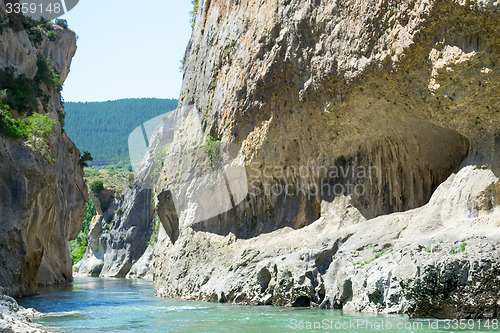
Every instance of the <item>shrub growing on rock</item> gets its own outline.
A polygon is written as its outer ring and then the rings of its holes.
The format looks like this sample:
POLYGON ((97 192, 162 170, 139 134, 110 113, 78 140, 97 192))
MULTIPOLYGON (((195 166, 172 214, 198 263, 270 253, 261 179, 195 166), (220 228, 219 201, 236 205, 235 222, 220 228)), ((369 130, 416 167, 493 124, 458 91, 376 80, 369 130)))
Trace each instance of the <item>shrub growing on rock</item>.
POLYGON ((90 184, 90 190, 95 193, 97 193, 104 189, 104 185, 102 181, 98 180, 96 180, 90 184))

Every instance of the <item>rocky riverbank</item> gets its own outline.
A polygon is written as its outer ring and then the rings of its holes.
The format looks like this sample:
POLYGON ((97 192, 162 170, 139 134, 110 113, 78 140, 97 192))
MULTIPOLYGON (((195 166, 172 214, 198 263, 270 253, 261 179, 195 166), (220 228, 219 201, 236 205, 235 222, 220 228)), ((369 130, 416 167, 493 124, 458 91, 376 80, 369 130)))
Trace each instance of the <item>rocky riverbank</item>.
POLYGON ((322 205, 322 217, 310 225, 298 230, 286 228, 245 240, 236 238, 233 234, 220 236, 205 232, 182 231, 178 241, 172 245, 166 240, 159 244, 155 263, 157 292, 160 296, 255 305, 261 304, 283 306, 314 306, 380 313, 406 313, 413 317, 468 318, 496 318, 500 307, 498 271, 500 264, 500 212, 496 198, 500 198, 500 181, 491 171, 468 166, 440 185, 428 204, 416 209, 367 220, 351 203, 349 197, 338 198, 331 203, 322 205))
POLYGON ((0 293, 0 333, 45 333, 47 332, 42 326, 31 322, 31 318, 38 317, 43 315, 33 309, 26 309, 18 305, 15 299, 0 293))

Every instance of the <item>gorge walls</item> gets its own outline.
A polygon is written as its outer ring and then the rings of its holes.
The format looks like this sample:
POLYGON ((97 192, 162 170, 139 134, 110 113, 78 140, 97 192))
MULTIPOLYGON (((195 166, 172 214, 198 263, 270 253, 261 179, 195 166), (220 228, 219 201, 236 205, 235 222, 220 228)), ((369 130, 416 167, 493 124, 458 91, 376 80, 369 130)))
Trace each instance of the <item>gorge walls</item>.
MULTIPOLYGON (((7 109, 6 104, 11 103, 10 111, 14 117, 25 118, 34 113, 48 116, 51 123, 50 133, 39 137, 33 131, 30 140, 2 135, 0 141, 0 282, 6 294, 17 296, 33 294, 39 284, 52 284, 72 281, 72 264, 68 248, 68 241, 75 238, 80 230, 88 194, 83 178, 83 170, 79 164, 80 152, 63 131, 64 109, 58 85, 66 79, 76 47, 75 33, 68 29, 48 22, 43 24, 25 19, 18 15, 6 14, 3 3, 0 12, 0 69, 2 73, 2 112, 7 109), (15 106, 16 97, 20 99, 19 107, 15 106), (29 82, 23 86, 19 82, 29 82), (27 110, 20 109, 29 106, 27 110)), ((6 119, 2 113, 2 123, 6 119)))
POLYGON ((139 277, 149 271, 151 258, 157 296, 213 301, 284 306, 313 306, 370 312, 405 313, 413 317, 467 318, 498 317, 499 263, 500 125, 498 61, 500 38, 496 28, 500 22, 497 0, 323 1, 199 0, 194 7, 193 32, 184 57, 184 79, 177 110, 164 119, 153 136, 132 188, 127 190, 107 222, 105 216, 95 221, 89 248, 79 271, 84 275, 139 277), (461 304, 460 295, 470 298, 470 304, 461 304), (158 222, 160 231, 150 231, 158 222))
MULTIPOLYGON (((208 136, 241 148, 248 174, 256 173, 255 180, 262 188, 282 179, 281 169, 349 167, 375 167, 377 172, 370 180, 351 177, 309 177, 308 182, 344 183, 348 180, 365 186, 366 192, 361 196, 353 195, 353 202, 366 218, 418 207, 426 203, 437 186, 463 163, 490 163, 498 174, 498 115, 495 73, 498 36, 493 30, 498 18, 497 6, 486 2, 461 4, 455 1, 411 1, 402 3, 389 1, 309 2, 288 1, 272 4, 260 1, 244 1, 232 6, 226 1, 199 1, 192 37, 186 52, 185 71, 178 113, 181 122, 192 114, 201 123, 198 137, 183 140, 199 146, 208 136), (266 168, 272 172, 252 172, 266 168)), ((286 226, 302 227, 319 218, 320 201, 334 199, 326 195, 310 199, 299 195, 286 199, 294 202, 288 210, 297 210, 285 216, 277 207, 285 207, 284 198, 261 193, 251 202, 246 202, 256 214, 248 214, 248 209, 237 207, 227 219, 208 222, 200 229, 225 234, 232 232, 241 237, 249 237, 286 226)), ((168 181, 160 188, 168 188, 168 181)))
MULTIPOLYGON (((456 300, 459 291, 477 295, 474 283, 499 274, 493 269, 498 263, 498 184, 500 148, 500 110, 498 105, 499 5, 496 1, 413 0, 407 1, 260 1, 200 0, 195 7, 193 30, 184 61, 184 77, 173 137, 165 144, 151 144, 149 156, 160 158, 162 169, 153 181, 155 203, 161 223, 159 242, 155 245, 154 268, 156 292, 161 296, 250 304, 335 307, 375 312, 405 312, 412 316, 471 317, 496 317, 498 312, 494 293, 474 300, 485 306, 482 313, 460 307, 456 300), (217 170, 219 147, 231 152, 231 162, 217 170), (306 191, 273 191, 287 184, 306 191), (243 168, 246 179, 232 176, 230 170, 243 168), (322 186, 340 191, 307 191, 322 186), (424 305, 425 290, 432 295, 428 306, 424 305), (338 170, 374 170, 370 174, 338 170), (364 190, 359 192, 348 190, 347 183, 364 190), (297 172, 303 170, 327 170, 323 173, 297 172), (432 290, 443 290, 443 296, 434 295, 432 290), (158 155, 166 146, 169 154, 158 155), (475 179, 478 188, 470 188, 475 179)), ((144 171, 156 162, 145 160, 144 171)), ((156 132, 160 136, 169 126, 165 125, 156 132)))

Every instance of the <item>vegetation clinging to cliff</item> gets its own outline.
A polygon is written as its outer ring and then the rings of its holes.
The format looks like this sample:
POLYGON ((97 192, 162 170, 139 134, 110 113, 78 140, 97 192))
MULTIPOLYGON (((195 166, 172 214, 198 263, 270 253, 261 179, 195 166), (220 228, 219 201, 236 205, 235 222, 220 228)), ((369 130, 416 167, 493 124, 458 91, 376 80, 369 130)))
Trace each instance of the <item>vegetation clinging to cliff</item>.
POLYGON ((84 151, 81 156, 79 162, 79 163, 82 168, 87 167, 88 167, 88 163, 87 162, 93 161, 93 157, 91 156, 90 152, 86 151, 84 151))
POLYGON ((12 109, 22 113, 30 112, 35 110, 37 106, 37 98, 42 95, 39 85, 35 83, 33 79, 28 78, 26 75, 22 74, 16 77, 13 68, 9 68, 0 70, 0 97, 2 104, 7 105, 12 109))
POLYGON ((79 262, 82 258, 85 253, 87 246, 87 239, 92 218, 96 215, 96 209, 91 199, 86 204, 86 209, 84 215, 84 219, 81 231, 75 240, 69 242, 69 248, 73 264, 73 265, 79 262))
POLYGON ((37 54, 37 65, 38 69, 36 75, 34 79, 35 83, 43 82, 49 86, 54 87, 58 92, 62 91, 63 84, 60 80, 59 75, 53 65, 50 58, 42 54, 37 54))
POLYGON ((53 161, 53 157, 50 149, 49 140, 56 121, 46 115, 35 112, 38 108, 39 100, 47 99, 43 92, 42 85, 54 88, 58 91, 61 91, 62 85, 57 72, 52 64, 50 59, 41 54, 37 54, 37 72, 33 80, 22 74, 15 77, 13 68, 9 68, 0 70, 0 133, 7 136, 24 139, 49 162, 53 161), (23 119, 22 115, 31 112, 30 116, 23 119), (17 114, 18 118, 12 115, 17 114))
POLYGON ((55 20, 55 24, 65 29, 69 29, 67 20, 58 18, 55 20))
POLYGON ((53 158, 49 143, 49 139, 52 135, 53 126, 57 122, 46 115, 34 113, 29 117, 24 119, 13 119, 9 106, 0 104, 0 133, 4 135, 16 138, 21 138, 27 140, 35 150, 43 156, 47 162, 52 162, 53 158))
POLYGON ((211 168, 214 169, 217 167, 220 162, 220 140, 216 139, 211 136, 209 136, 205 141, 203 145, 202 144, 202 149, 208 154, 209 162, 211 168))
POLYGON ((16 76, 14 73, 14 69, 10 67, 5 69, 0 70, 0 103, 8 108, 16 111, 21 114, 35 112, 38 108, 38 100, 45 100, 47 99, 42 88, 42 84, 49 88, 55 88, 59 93, 62 89, 62 83, 57 72, 52 63, 50 58, 41 54, 37 54, 37 71, 35 77, 32 79, 23 74, 16 76))
POLYGON ((26 124, 22 120, 13 118, 8 105, 0 105, 0 133, 3 135, 18 138, 27 137, 27 131, 26 124))
POLYGON ((54 29, 52 22, 43 18, 39 20, 34 20, 26 16, 22 16, 23 21, 23 25, 27 32, 30 40, 33 44, 38 45, 43 41, 44 36, 48 38, 52 41, 56 40, 57 33, 54 29))
POLYGON ((192 0, 193 8, 193 9, 190 13, 191 17, 190 19, 191 27, 194 28, 195 20, 198 12, 198 8, 199 4, 198 0, 192 0))
POLYGON ((160 221, 157 213, 155 211, 155 216, 153 220, 152 231, 153 231, 151 235, 150 239, 147 243, 147 246, 152 246, 158 241, 158 237, 159 231, 160 221))
POLYGON ((48 162, 52 162, 55 158, 52 156, 52 151, 49 144, 49 139, 52 135, 52 131, 54 124, 55 126, 56 121, 47 116, 37 113, 35 113, 23 121, 27 124, 27 137, 29 142, 48 162))

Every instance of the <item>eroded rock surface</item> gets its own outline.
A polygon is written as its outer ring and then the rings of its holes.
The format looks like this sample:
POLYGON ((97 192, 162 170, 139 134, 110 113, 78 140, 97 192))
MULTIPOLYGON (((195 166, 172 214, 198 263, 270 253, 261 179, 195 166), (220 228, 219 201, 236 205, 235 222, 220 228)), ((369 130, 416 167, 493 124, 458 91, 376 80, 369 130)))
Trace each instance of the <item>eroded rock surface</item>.
POLYGON ((5 333, 48 333, 41 325, 32 323, 30 318, 42 316, 42 314, 31 308, 27 309, 19 306, 15 300, 9 296, 7 296, 0 292, 0 332, 5 333))
MULTIPOLYGON (((81 228, 87 195, 87 189, 83 179, 83 171, 79 164, 80 152, 63 131, 64 107, 58 90, 49 84, 41 82, 39 88, 44 93, 36 99, 37 113, 45 114, 56 121, 48 143, 49 153, 42 154, 24 140, 0 136, 0 283, 5 289, 5 293, 12 296, 28 295, 35 292, 38 284, 52 284, 72 281, 71 259, 68 248, 68 241, 75 238, 81 228)), ((74 32, 54 25, 52 29, 56 36, 49 38, 44 35, 39 43, 32 42, 25 30, 15 33, 11 27, 16 24, 21 24, 19 16, 5 14, 3 3, 0 13, 2 20, 2 32, 0 36, 0 69, 12 68, 15 76, 23 74, 29 79, 33 79, 37 71, 37 54, 42 54, 49 58, 58 73, 61 81, 66 79, 72 58, 76 50, 76 40, 74 32)))
MULTIPOLYGON (((371 3, 356 1, 346 3, 326 2, 320 6, 301 1, 287 1, 274 4, 254 1, 232 7, 224 1, 201 1, 191 40, 187 49, 184 81, 178 110, 179 128, 189 131, 193 117, 201 120, 201 131, 193 136, 176 134, 172 147, 200 146, 208 136, 238 146, 248 172, 261 188, 268 188, 283 178, 279 172, 286 168, 375 167, 378 172, 371 178, 309 176, 306 182, 319 184, 323 180, 333 185, 348 181, 365 186, 364 195, 352 195, 353 204, 368 218, 418 207, 426 203, 437 186, 462 164, 489 164, 497 173, 500 143, 497 75, 498 35, 492 32, 498 21, 497 6, 480 2, 461 4, 450 0, 371 3)), ((288 226, 299 229, 320 217, 320 200, 334 200, 330 194, 307 199, 303 195, 283 196, 260 193, 234 209, 231 213, 203 224, 198 229, 226 235, 231 232, 242 239, 288 226)), ((183 174, 176 154, 174 158, 168 158, 165 178, 158 187, 158 195, 170 191, 176 174, 183 174)), ((290 183, 305 180, 292 178, 283 180, 290 183)))
POLYGON ((114 201, 102 215, 95 216, 90 226, 87 251, 82 259, 75 267, 76 275, 89 276, 114 277, 125 277, 129 272, 134 264, 141 260, 138 264, 141 268, 134 270, 133 277, 142 277, 150 273, 148 255, 143 258, 153 231, 152 225, 153 221, 153 203, 150 189, 130 189, 126 187, 123 192, 123 199, 114 201))
MULTIPOLYGON (((498 199, 480 194, 496 191, 500 166, 500 125, 498 60, 500 37, 495 31, 500 22, 498 2, 441 0, 324 2, 285 0, 274 2, 255 0, 236 3, 223 0, 199 0, 192 36, 187 49, 183 86, 175 118, 178 124, 155 184, 154 198, 161 224, 159 242, 155 247, 154 270, 157 294, 161 296, 255 304, 306 306, 313 304, 374 312, 403 312, 415 316, 458 317, 498 317, 498 298, 495 294, 498 260, 498 199), (210 171, 197 155, 188 153, 195 147, 204 147, 211 161, 209 141, 237 147, 237 160, 246 168, 249 189, 262 189, 235 203, 233 196, 226 212, 198 222, 199 210, 208 210, 217 200, 201 202, 192 199, 214 187, 213 198, 219 184, 208 181, 203 172, 210 171), (310 195, 299 193, 285 194, 262 190, 279 184, 318 185, 325 183, 332 187, 349 182, 365 188, 363 194, 345 192, 310 195), (283 175, 283 170, 300 170, 304 165, 310 169, 373 168, 377 171, 370 175, 283 175), (470 304, 458 305, 457 294, 472 298, 470 304), (486 281, 492 294, 476 286, 486 281), (486 170, 475 169, 466 165, 486 165, 486 170)), ((150 157, 156 155, 162 146, 151 145, 150 157)))
POLYGON ((396 213, 368 220, 350 203, 350 198, 337 197, 332 203, 323 202, 322 208, 326 216, 299 230, 285 228, 247 240, 237 239, 234 235, 222 236, 205 232, 182 231, 179 239, 173 246, 167 237, 156 246, 155 277, 157 295, 243 304, 264 304, 282 306, 320 306, 368 312, 405 313, 417 317, 468 318, 497 317, 499 308, 500 212, 497 205, 489 209, 497 197, 486 193, 489 186, 500 184, 499 179, 490 171, 470 166, 453 175, 436 190, 429 203, 422 207, 402 213, 396 213), (486 207, 478 204, 488 200, 486 207))

